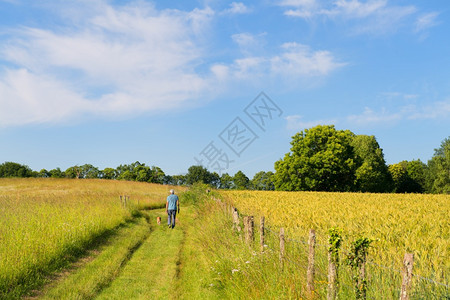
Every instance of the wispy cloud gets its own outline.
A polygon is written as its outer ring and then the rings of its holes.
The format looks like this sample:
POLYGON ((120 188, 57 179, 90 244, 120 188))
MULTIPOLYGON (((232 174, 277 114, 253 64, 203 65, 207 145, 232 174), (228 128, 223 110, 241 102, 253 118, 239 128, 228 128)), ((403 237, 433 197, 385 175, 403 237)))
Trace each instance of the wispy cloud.
POLYGON ((392 99, 401 99, 406 100, 415 99, 421 96, 417 94, 402 93, 400 92, 384 92, 386 93, 381 93, 381 95, 383 98, 392 99))
POLYGON ((323 50, 314 51, 308 46, 292 42, 281 45, 279 54, 272 56, 248 56, 244 58, 236 59, 231 66, 226 67, 229 75, 240 79, 249 78, 260 78, 264 76, 273 76, 293 79, 300 78, 327 76, 334 71, 346 65, 346 62, 339 62, 331 52, 323 50))
MULTIPOLYGON (((419 9, 413 5, 398 5, 392 4, 387 0, 370 0, 366 1, 356 0, 337 0, 333 1, 317 0, 281 0, 278 5, 285 7, 284 15, 292 17, 297 17, 309 20, 319 17, 343 23, 348 23, 351 27, 351 34, 370 34, 377 35, 391 33, 398 31, 402 27, 406 27, 414 23, 414 17, 419 13, 419 9)), ((415 23, 415 31, 424 30, 436 25, 435 19, 438 14, 435 12, 421 15, 420 15, 415 23)))
POLYGON ((415 29, 418 33, 432 27, 438 25, 437 17, 439 16, 439 12, 430 12, 432 13, 428 13, 420 15, 417 19, 415 25, 415 29))
POLYGON ((314 51, 308 46, 296 43, 286 43, 282 45, 283 53, 270 59, 272 72, 290 76, 323 76, 328 74, 337 69, 346 65, 346 63, 336 61, 335 58, 331 52, 322 50, 314 51))
MULTIPOLYGON (((336 70, 345 66, 346 62, 340 62, 331 52, 323 50, 313 50, 308 46, 293 42, 282 44, 280 53, 272 56, 257 56, 247 55, 246 57, 235 59, 231 65, 219 64, 214 65, 213 70, 216 75, 224 78, 224 76, 231 80, 235 79, 258 80, 269 77, 282 78, 286 78, 290 81, 303 78, 309 78, 324 77, 329 75, 336 70)), ((247 43, 247 37, 245 37, 245 43, 247 43)), ((300 83, 296 81, 297 86, 300 83)), ((238 39, 242 39, 241 35, 238 39)))
POLYGON ((239 48, 244 55, 248 56, 253 55, 256 53, 260 52, 261 49, 263 49, 266 43, 264 38, 266 35, 266 33, 261 33, 256 35, 251 33, 243 32, 244 33, 239 33, 232 35, 232 39, 239 47, 239 48))
POLYGON ((441 120, 450 118, 450 99, 442 101, 439 101, 422 105, 417 105, 413 104, 401 106, 394 111, 383 108, 376 110, 366 107, 362 113, 348 116, 347 118, 347 122, 359 125, 388 124, 390 124, 406 120, 441 120))
POLYGON ((287 121, 286 128, 289 130, 297 131, 302 130, 313 127, 318 125, 335 124, 337 123, 337 120, 333 119, 327 120, 312 120, 308 121, 304 120, 304 117, 300 115, 289 115, 291 116, 286 116, 285 119, 287 121))
POLYGON ((230 7, 226 9, 221 13, 226 14, 246 14, 251 12, 251 9, 247 7, 244 3, 240 2, 233 2, 228 6, 230 7))

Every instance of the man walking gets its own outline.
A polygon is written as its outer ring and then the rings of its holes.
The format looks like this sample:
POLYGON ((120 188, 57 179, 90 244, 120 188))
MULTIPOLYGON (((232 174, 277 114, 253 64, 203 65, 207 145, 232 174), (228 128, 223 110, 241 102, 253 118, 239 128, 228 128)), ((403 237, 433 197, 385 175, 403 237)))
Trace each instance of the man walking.
POLYGON ((178 196, 174 194, 174 190, 172 189, 171 188, 170 193, 171 194, 167 197, 166 208, 166 212, 168 215, 168 227, 173 229, 175 226, 175 224, 177 209, 179 214, 180 208, 178 196))

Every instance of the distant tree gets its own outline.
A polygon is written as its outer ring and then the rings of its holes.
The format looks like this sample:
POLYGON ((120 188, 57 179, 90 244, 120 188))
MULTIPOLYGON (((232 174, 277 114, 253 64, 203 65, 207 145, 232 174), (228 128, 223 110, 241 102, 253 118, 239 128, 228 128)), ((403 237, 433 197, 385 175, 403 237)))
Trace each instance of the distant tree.
POLYGON ((121 165, 116 168, 116 170, 117 178, 121 180, 136 180, 137 176, 137 173, 140 169, 140 167, 145 167, 145 164, 143 164, 138 161, 135 162, 130 164, 121 165), (125 175, 123 173, 127 172, 125 175))
POLYGON ((0 165, 0 177, 31 177, 33 176, 33 172, 28 166, 13 162, 6 162, 0 165))
POLYGON ((219 174, 215 172, 211 173, 211 180, 210 185, 215 188, 220 188, 221 182, 221 178, 219 174))
MULTIPOLYGON (((115 171, 114 178, 121 180, 128 180, 135 181, 156 183, 163 184, 167 179, 165 174, 162 169, 156 166, 149 167, 144 164, 146 163, 141 163, 137 161, 133 163, 128 165, 121 165, 117 167, 115 171)), ((111 176, 112 174, 110 171, 108 176, 111 176)))
POLYGON ((74 167, 70 167, 64 172, 66 177, 69 178, 75 178, 79 179, 81 174, 81 168, 78 166, 72 166, 74 167))
POLYGON ((399 163, 405 165, 408 176, 408 188, 409 192, 420 193, 425 192, 426 188, 426 178, 427 165, 422 162, 418 159, 418 160, 407 161, 399 163))
POLYGON ((234 189, 235 187, 234 181, 232 176, 231 176, 227 173, 223 173, 220 178, 220 184, 219 188, 222 189, 234 189))
POLYGON ((439 193, 450 194, 450 136, 444 140, 439 148, 435 149, 435 152, 433 156, 428 162, 428 166, 425 177, 426 177, 426 191, 433 193, 439 193))
POLYGON ((102 178, 105 179, 116 179, 117 175, 116 174, 116 170, 112 168, 106 168, 101 172, 102 174, 102 178))
POLYGON ((150 167, 146 166, 140 166, 134 170, 133 171, 134 175, 135 173, 135 179, 136 181, 145 182, 149 182, 151 177, 151 172, 150 167))
POLYGON ((426 165, 419 160, 415 160, 411 161, 403 161, 397 164, 389 165, 389 171, 393 180, 394 186, 393 191, 397 193, 420 193, 424 192, 425 188, 425 175, 426 165))
POLYGON ((274 173, 269 171, 270 172, 259 171, 261 172, 256 173, 251 181, 251 188, 257 190, 274 190, 275 188, 273 181, 273 177, 274 173))
POLYGON ((152 166, 150 169, 150 178, 149 182, 154 183, 163 184, 165 176, 166 176, 162 169, 156 166, 152 166))
POLYGON ((80 178, 88 179, 92 179, 99 178, 99 169, 96 167, 90 164, 85 164, 81 166, 80 167, 81 171, 80 176, 80 178))
POLYGON ((190 167, 189 166, 188 172, 186 175, 186 184, 191 185, 195 183, 200 182, 206 184, 211 184, 212 180, 212 175, 207 169, 202 166, 196 165, 198 166, 194 165, 190 167))
POLYGON ((119 175, 117 179, 120 180, 134 181, 136 180, 136 176, 132 171, 126 170, 119 175))
POLYGON ((235 185, 235 189, 241 190, 248 189, 249 187, 250 181, 248 177, 241 171, 239 171, 234 175, 233 180, 233 181, 235 185))
POLYGON ((51 176, 50 172, 45 169, 41 169, 37 175, 36 177, 45 178, 47 178, 51 176))
POLYGON ((63 178, 65 177, 65 173, 61 171, 59 167, 58 168, 50 170, 49 173, 51 178, 63 178))
POLYGON ((173 175, 172 177, 173 183, 170 184, 174 185, 185 185, 186 183, 186 176, 184 175, 173 175))
POLYGON ((355 160, 358 167, 355 172, 356 180, 356 184, 355 189, 364 192, 388 192, 392 191, 393 183, 381 149, 374 136, 360 135, 356 135, 351 139, 351 144, 354 149, 355 155, 356 156, 355 160))
POLYGON ((294 135, 291 142, 291 151, 285 155, 284 159, 280 160, 275 163, 275 168, 274 183, 277 190, 296 191, 304 190, 321 191, 351 191, 355 189, 355 172, 357 167, 352 145, 350 144, 355 134, 348 130, 336 130, 334 125, 319 125, 294 135))
POLYGON ((177 185, 174 183, 175 181, 173 177, 174 176, 169 175, 165 175, 163 179, 163 184, 168 185, 177 185))

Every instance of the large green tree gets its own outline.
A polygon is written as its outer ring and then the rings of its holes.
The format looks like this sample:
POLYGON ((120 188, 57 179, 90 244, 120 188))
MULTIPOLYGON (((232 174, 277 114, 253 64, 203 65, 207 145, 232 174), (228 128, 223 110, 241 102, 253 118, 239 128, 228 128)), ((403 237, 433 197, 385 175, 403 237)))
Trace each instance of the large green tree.
POLYGON ((393 187, 392 180, 386 164, 382 150, 379 145, 374 136, 360 135, 356 135, 351 139, 351 144, 354 149, 355 156, 358 167, 355 172, 356 179, 355 186, 356 190, 364 192, 391 192, 393 187))
POLYGON ((285 155, 284 159, 280 160, 275 163, 275 168, 274 183, 277 190, 298 191, 302 190, 323 191, 350 191, 355 189, 355 171, 357 167, 355 160, 355 156, 351 142, 354 136, 352 132, 348 130, 336 130, 333 125, 320 125, 303 131, 293 136, 291 143, 291 151, 285 155))
POLYGON ((450 136, 442 142, 440 147, 436 149, 434 155, 431 160, 428 161, 428 168, 426 174, 426 181, 427 191, 434 193, 443 193, 450 194, 450 136))

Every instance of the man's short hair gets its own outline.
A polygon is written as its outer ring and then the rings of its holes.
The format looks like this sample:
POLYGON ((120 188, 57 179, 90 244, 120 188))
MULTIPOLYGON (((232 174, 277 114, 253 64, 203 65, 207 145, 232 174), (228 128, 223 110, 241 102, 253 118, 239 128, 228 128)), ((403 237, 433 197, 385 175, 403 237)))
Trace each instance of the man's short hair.
POLYGON ((171 194, 174 194, 174 190, 172 188, 170 191, 171 194))

